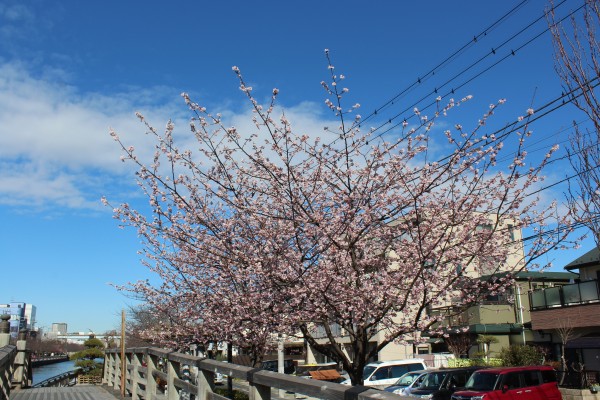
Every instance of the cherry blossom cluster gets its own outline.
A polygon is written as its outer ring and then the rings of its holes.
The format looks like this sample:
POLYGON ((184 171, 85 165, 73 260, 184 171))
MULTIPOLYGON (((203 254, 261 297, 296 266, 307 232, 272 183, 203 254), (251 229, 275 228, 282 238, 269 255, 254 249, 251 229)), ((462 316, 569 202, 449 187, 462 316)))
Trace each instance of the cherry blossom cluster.
POLYGON ((302 334, 312 347, 341 362, 356 383, 367 360, 388 344, 444 332, 447 315, 430 311, 450 305, 460 310, 491 293, 500 293, 512 283, 511 273, 533 265, 538 258, 564 238, 544 235, 554 211, 552 207, 543 208, 527 194, 541 175, 546 159, 536 166, 525 165, 524 135, 520 135, 513 163, 501 168, 497 164, 504 143, 485 131, 486 121, 503 100, 490 107, 474 130, 468 131, 459 125, 444 132, 449 147, 447 156, 436 161, 427 156, 430 134, 437 120, 471 97, 449 101, 429 117, 414 109, 420 123, 413 127, 403 124, 394 141, 375 140, 372 130, 362 131, 356 114, 349 125, 345 119, 360 106, 343 107, 343 99, 350 91, 339 84, 344 79, 329 62, 330 82, 321 83, 329 96, 325 103, 341 122, 338 128, 321 138, 296 132, 285 115, 274 117, 278 89, 273 89, 268 107, 260 105, 237 67, 232 68, 253 112, 254 131, 246 132, 225 124, 221 116, 192 101, 186 93, 182 95, 191 112, 190 129, 197 141, 193 148, 178 149, 171 121, 161 134, 139 116, 156 143, 153 159, 139 160, 134 148, 122 143, 115 133, 111 133, 124 151, 124 160, 138 165, 137 178, 151 210, 151 214, 124 204, 114 209, 121 224, 135 227, 143 241, 144 264, 162 282, 158 286, 144 280, 119 288, 135 293, 168 319, 163 327, 146 334, 166 343, 225 341, 247 349, 259 359, 275 342, 276 334, 302 334), (526 249, 511 237, 511 229, 535 228, 539 234, 526 249), (331 327, 337 324, 350 340, 353 358, 348 357, 331 327), (384 336, 373 349, 364 345, 379 334, 384 336), (499 279, 482 279, 501 272, 506 274, 499 279), (325 341, 314 335, 325 331, 325 341))

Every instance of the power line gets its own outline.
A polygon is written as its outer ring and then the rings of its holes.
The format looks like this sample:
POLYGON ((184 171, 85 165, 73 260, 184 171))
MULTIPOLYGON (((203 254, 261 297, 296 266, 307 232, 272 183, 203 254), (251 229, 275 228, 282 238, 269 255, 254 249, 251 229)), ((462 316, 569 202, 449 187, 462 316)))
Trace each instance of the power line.
MULTIPOLYGON (((551 27, 548 27, 535 35, 515 49, 512 49, 500 59, 469 78, 443 95, 438 97, 438 99, 444 99, 454 94, 465 86, 489 71, 501 63, 514 56, 524 48, 529 45, 549 31, 551 27)), ((496 53, 494 48, 490 53, 471 64, 442 85, 435 89, 390 118, 377 127, 371 130, 372 133, 380 130, 390 123, 416 107, 424 100, 438 94, 438 89, 444 87, 463 74, 472 68, 485 58, 496 53)), ((403 121, 390 126, 372 139, 377 139, 407 121, 415 117, 415 114, 411 114, 410 116, 403 119, 403 121)), ((570 13, 558 22, 562 22, 582 9, 586 6, 584 4, 570 13)), ((419 110, 426 110, 437 104, 438 100, 434 100, 419 110)), ((523 30, 511 38, 503 43, 502 46, 522 32, 523 30)), ((532 26, 535 23, 531 23, 528 27, 532 26)), ((539 18, 533 22, 538 22, 539 18)), ((362 121, 358 126, 362 125, 362 121)))
MULTIPOLYGON (((434 76, 436 72, 465 51, 467 49, 477 43, 479 39, 485 36, 495 28, 507 19, 525 4, 529 0, 523 0, 518 4, 482 31, 476 35, 470 40, 427 72, 421 76, 409 86, 402 90, 390 99, 386 101, 383 105, 377 108, 370 114, 365 117, 361 122, 362 124, 389 106, 394 104, 395 101, 413 88, 434 76)), ((564 0, 555 7, 558 7, 563 4, 566 0, 564 0)))

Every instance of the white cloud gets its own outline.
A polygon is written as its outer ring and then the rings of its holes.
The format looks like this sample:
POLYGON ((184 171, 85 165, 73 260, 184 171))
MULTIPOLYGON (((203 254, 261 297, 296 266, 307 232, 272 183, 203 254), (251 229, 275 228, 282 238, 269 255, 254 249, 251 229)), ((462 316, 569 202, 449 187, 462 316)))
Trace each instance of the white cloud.
MULTIPOLYGON (((174 94, 165 101, 165 93, 173 90, 166 88, 149 88, 110 95, 94 93, 90 94, 82 93, 76 88, 44 78, 35 77, 22 65, 15 63, 0 64, 0 167, 0 204, 11 206, 46 208, 52 206, 86 209, 97 208, 100 196, 107 194, 114 196, 116 190, 114 186, 133 181, 130 164, 120 162, 121 150, 108 134, 113 128, 126 145, 133 145, 142 159, 149 160, 153 151, 153 138, 144 134, 145 128, 134 115, 135 111, 141 111, 160 133, 169 118, 174 119, 179 147, 195 149, 193 136, 189 133, 188 122, 189 115, 183 100, 174 94), (161 104, 151 103, 157 99, 161 104)), ((323 118, 317 110, 323 108, 309 102, 285 109, 285 113, 296 129, 311 135, 324 136, 323 126, 333 124, 323 122, 323 118)), ((220 110, 231 124, 246 132, 255 131, 250 112, 237 113, 230 110, 220 110)), ((131 190, 122 186, 120 190, 131 190)))
MULTIPOLYGON (((109 134, 110 127, 129 134, 144 131, 135 117, 137 92, 123 93, 112 96, 97 94, 81 94, 75 88, 32 77, 21 64, 2 64, 0 68, 0 162, 2 169, 0 176, 0 203, 7 205, 25 205, 38 207, 51 204, 64 207, 87 208, 95 207, 105 188, 100 187, 107 181, 96 178, 98 174, 116 175, 125 173, 124 165, 119 162, 120 150, 109 134)), ((173 103, 160 106, 146 106, 147 112, 166 121, 171 108, 186 111, 183 102, 174 97, 173 103)))

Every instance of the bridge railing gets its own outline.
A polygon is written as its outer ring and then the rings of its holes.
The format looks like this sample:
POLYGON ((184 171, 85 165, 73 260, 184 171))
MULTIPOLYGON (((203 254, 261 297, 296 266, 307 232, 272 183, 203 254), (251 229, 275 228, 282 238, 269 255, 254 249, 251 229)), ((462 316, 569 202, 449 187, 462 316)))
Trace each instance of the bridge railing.
POLYGON ((278 389, 326 400, 398 400, 399 396, 394 394, 359 386, 354 387, 330 382, 307 379, 244 366, 197 357, 159 348, 129 348, 125 352, 125 371, 124 388, 121 382, 121 356, 118 349, 106 350, 103 383, 133 399, 153 400, 154 399, 179 400, 181 390, 197 400, 222 400, 227 398, 214 392, 214 379, 217 372, 248 383, 249 395, 250 400, 265 400, 271 398, 271 389, 278 389))
POLYGON ((15 346, 10 344, 9 322, 10 316, 6 315, 1 315, 0 320, 0 400, 8 400, 12 389, 16 390, 30 386, 32 381, 31 356, 30 352, 26 348, 26 331, 19 332, 19 336, 15 346))
POLYGON ((14 361, 16 357, 17 351, 17 347, 12 345, 8 345, 0 348, 0 400, 7 400, 10 394, 12 383, 12 379, 14 368, 14 361))

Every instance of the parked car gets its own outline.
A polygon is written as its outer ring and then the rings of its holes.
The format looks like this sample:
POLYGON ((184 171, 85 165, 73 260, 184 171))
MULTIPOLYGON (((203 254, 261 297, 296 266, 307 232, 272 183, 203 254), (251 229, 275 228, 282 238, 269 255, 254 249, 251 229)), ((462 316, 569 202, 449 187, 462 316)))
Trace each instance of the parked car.
POLYGON ((427 370, 419 370, 415 371, 408 372, 400 377, 398 380, 388 387, 384 388, 384 391, 400 394, 403 389, 413 384, 417 379, 421 375, 427 372, 427 370))
POLYGON ((223 385, 225 382, 226 378, 223 374, 219 373, 215 373, 214 379, 214 383, 217 385, 223 385))
MULTIPOLYGON (((384 361, 380 361, 367 364, 363 371, 363 386, 372 387, 378 389, 384 389, 394 383, 403 375, 408 372, 419 370, 426 370, 427 367, 423 359, 403 359, 405 360, 384 361)), ((350 380, 342 381, 342 384, 351 384, 350 380)))
POLYGON ((458 368, 442 369, 434 371, 429 371, 420 377, 418 385, 414 385, 402 394, 418 398, 424 398, 438 400, 450 400, 453 393, 458 389, 463 389, 471 375, 476 371, 482 369, 482 367, 467 367, 465 368, 458 368))
POLYGON ((464 390, 457 391, 451 396, 452 400, 510 400, 514 399, 525 400, 561 400, 562 398, 557 384, 556 373, 551 366, 525 366, 523 367, 513 367, 482 369, 473 373, 467 382, 464 390))
POLYGON ((405 390, 409 389, 414 385, 418 385, 420 381, 420 377, 427 373, 427 370, 418 370, 409 372, 400 377, 394 384, 385 388, 384 391, 391 392, 397 394, 403 395, 405 390))
MULTIPOLYGON (((278 360, 267 360, 262 362, 260 368, 269 371, 278 372, 278 360)), ((296 367, 293 359, 284 359, 284 374, 294 374, 296 370, 296 367)))

